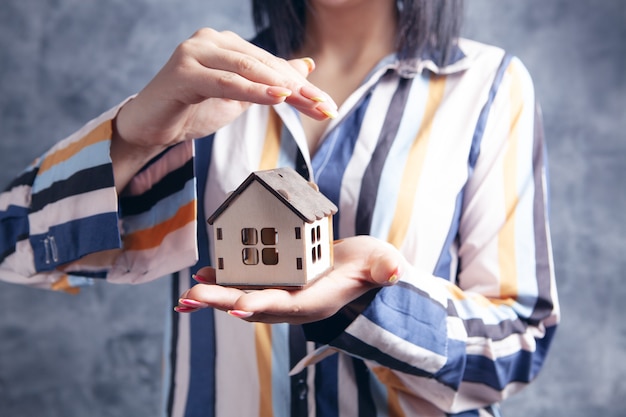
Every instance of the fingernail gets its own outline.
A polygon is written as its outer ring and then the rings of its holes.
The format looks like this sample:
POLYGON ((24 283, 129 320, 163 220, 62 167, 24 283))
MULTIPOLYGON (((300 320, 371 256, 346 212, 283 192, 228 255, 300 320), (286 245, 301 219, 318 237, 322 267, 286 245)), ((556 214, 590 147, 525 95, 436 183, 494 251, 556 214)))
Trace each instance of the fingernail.
POLYGON ((289 97, 292 93, 292 91, 286 88, 282 87, 274 86, 272 86, 267 88, 267 94, 271 96, 280 98, 289 97))
POLYGON ((251 317, 254 313, 241 310, 228 310, 228 314, 234 317, 241 318, 243 319, 251 317))
POLYGON ((338 113, 336 109, 331 106, 328 105, 328 103, 322 103, 321 105, 317 106, 317 110, 321 112, 323 114, 330 119, 333 119, 337 117, 338 113))
POLYGON ((321 103, 325 102, 328 100, 325 94, 319 89, 315 87, 311 86, 303 86, 300 90, 301 95, 310 100, 321 103))
POLYGON ((308 69, 308 73, 310 73, 314 71, 316 66, 315 67, 315 63, 313 59, 309 57, 305 57, 301 59, 306 63, 308 69))
POLYGON ((210 283, 208 279, 200 275, 194 274, 193 273, 192 277, 194 280, 200 283, 210 283))
POLYGON ((189 313, 194 312, 198 310, 197 308, 193 308, 184 306, 175 306, 174 309, 176 312, 181 313, 189 313))
POLYGON ((388 283, 390 284, 394 284, 399 280, 400 276, 399 270, 397 267, 394 272, 392 274, 388 279, 388 283))
POLYGON ((186 307, 195 308, 207 308, 208 304, 206 303, 191 299, 185 298, 180 298, 178 303, 186 307))

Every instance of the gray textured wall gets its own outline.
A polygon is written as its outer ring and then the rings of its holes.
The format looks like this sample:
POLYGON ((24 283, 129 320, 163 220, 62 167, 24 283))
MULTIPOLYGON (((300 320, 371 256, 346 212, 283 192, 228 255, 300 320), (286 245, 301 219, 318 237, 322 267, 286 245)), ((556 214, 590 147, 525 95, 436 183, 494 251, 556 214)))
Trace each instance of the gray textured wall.
MULTIPOLYGON (((505 403, 506 416, 622 416, 626 411, 626 322, 620 318, 620 304, 626 297, 626 286, 622 284, 626 268, 626 140, 625 136, 626 12, 624 0, 499 0, 467 0, 467 36, 504 47, 521 57, 533 74, 544 111, 551 160, 552 222, 556 265, 562 300, 563 322, 546 367, 535 384, 505 403)), ((232 29, 246 36, 251 35, 247 1, 189 0, 184 2, 153 0, 1 0, 0 15, 0 183, 5 184, 35 156, 91 118, 142 87, 160 67, 177 44, 201 26, 232 29)), ((162 327, 168 282, 162 281, 136 287, 97 285, 76 296, 27 289, 0 283, 0 416, 85 417, 124 416, 155 417, 158 407, 162 327)))

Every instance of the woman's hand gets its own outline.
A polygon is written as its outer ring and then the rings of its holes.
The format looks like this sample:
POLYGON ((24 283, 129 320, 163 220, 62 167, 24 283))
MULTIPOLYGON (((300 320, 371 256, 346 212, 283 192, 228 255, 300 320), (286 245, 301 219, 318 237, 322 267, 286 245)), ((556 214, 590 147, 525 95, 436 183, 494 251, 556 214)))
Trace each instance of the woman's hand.
POLYGON ((167 63, 139 94, 122 107, 114 122, 115 129, 111 151, 118 189, 149 159, 167 147, 185 140, 203 137, 214 132, 234 120, 252 103, 272 105, 287 101, 303 113, 317 120, 323 120, 336 115, 337 107, 330 96, 308 82, 306 77, 314 68, 314 62, 308 58, 287 61, 276 57, 230 32, 220 32, 210 29, 201 29, 190 38, 179 45, 167 63))
POLYGON ((182 294, 176 310, 180 312, 192 312, 202 308, 211 307, 228 312, 232 315, 253 322, 301 324, 320 320, 330 317, 342 307, 366 292, 376 287, 392 285, 396 283, 408 266, 403 256, 390 244, 368 236, 359 236, 337 241, 334 245, 334 269, 302 289, 292 290, 269 289, 247 292, 239 289, 215 285, 215 273, 213 268, 202 268, 195 277, 201 283, 182 294))
POLYGON ((117 117, 117 131, 124 140, 137 145, 170 145, 183 140, 206 136, 232 121, 252 103, 271 105, 286 101, 292 104, 302 112, 313 118, 322 120, 334 115, 336 106, 330 97, 307 81, 306 77, 314 68, 313 61, 307 58, 288 61, 278 58, 246 41, 231 32, 220 32, 210 29, 201 29, 190 38, 179 45, 167 63, 147 86, 131 101, 124 106, 117 117))

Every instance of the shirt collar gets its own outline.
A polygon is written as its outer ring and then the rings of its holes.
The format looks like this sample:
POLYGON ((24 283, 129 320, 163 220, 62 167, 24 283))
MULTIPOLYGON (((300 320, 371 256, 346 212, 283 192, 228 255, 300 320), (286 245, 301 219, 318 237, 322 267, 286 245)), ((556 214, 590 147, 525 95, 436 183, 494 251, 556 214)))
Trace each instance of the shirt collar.
POLYGON ((426 70, 438 75, 447 75, 457 73, 465 70, 470 66, 470 61, 458 43, 455 43, 451 51, 451 56, 448 63, 442 65, 443 57, 441 51, 433 50, 428 50, 424 52, 420 58, 412 58, 400 59, 395 54, 390 56, 386 64, 390 66, 397 71, 398 75, 405 78, 412 78, 426 70))

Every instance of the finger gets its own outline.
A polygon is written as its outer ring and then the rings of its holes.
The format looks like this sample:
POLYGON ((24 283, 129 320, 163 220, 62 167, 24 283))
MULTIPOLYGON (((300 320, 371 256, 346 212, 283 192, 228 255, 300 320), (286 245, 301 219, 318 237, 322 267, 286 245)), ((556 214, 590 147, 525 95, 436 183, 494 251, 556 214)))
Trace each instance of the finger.
POLYGON ((287 61, 291 66, 302 75, 306 77, 316 69, 316 65, 313 59, 309 57, 303 57, 305 58, 294 59, 287 61))
MULTIPOLYGON (((240 297, 246 293, 236 288, 215 285, 197 284, 187 291, 181 299, 192 300, 201 303, 206 307, 212 307, 223 311, 227 311, 235 309, 235 304, 240 297)), ((186 304, 179 301, 179 305, 184 305, 186 304)))
MULTIPOLYGON (((312 59, 307 57, 288 61, 274 56, 268 52, 244 40, 231 32, 223 32, 219 33, 210 29, 202 30, 196 37, 189 40, 183 49, 190 49, 191 55, 197 55, 197 59, 204 67, 236 74, 252 82, 268 86, 282 87, 293 92, 287 96, 287 101, 304 113, 318 120, 336 116, 337 106, 330 96, 306 80, 306 76, 316 67, 312 59), (211 49, 208 45, 215 45, 211 49)), ((222 95, 220 97, 237 99, 241 98, 222 95)), ((268 104, 262 101, 254 101, 263 104, 268 104)), ((218 78, 225 82, 229 79, 218 78)))
POLYGON ((199 72, 207 79, 197 84, 206 88, 208 96, 252 101, 261 104, 271 104, 272 99, 283 98, 304 113, 318 119, 334 117, 337 110, 337 105, 327 93, 309 82, 299 74, 286 69, 300 68, 303 72, 308 71, 308 65, 303 60, 294 60, 294 66, 280 67, 270 65, 259 61, 249 56, 230 51, 216 51, 209 57, 204 57, 200 63, 203 67, 199 72))
POLYGON ((216 284, 216 273, 214 268, 210 267, 204 267, 199 269, 196 273, 192 275, 193 279, 200 283, 207 284, 216 284))
POLYGON ((404 268, 401 267, 403 258, 402 256, 392 245, 384 244, 382 248, 378 248, 370 257, 369 261, 370 267, 370 278, 373 283, 384 285, 393 285, 400 279, 404 268))

